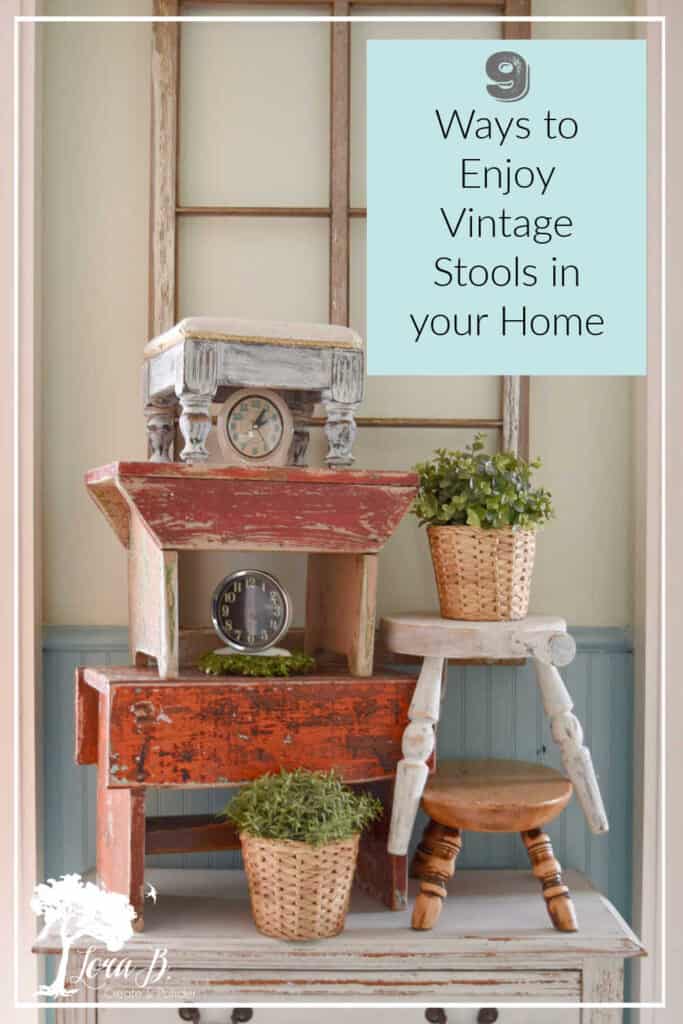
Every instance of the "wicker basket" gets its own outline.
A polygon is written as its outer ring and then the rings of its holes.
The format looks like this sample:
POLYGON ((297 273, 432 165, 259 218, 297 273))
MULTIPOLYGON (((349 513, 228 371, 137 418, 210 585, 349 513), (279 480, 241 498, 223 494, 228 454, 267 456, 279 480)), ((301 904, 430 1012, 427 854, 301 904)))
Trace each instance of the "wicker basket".
POLYGON ((428 532, 439 597, 441 614, 444 618, 473 621, 495 621, 523 619, 527 613, 535 550, 535 531, 508 528, 502 529, 484 529, 467 526, 430 526, 428 532))
POLYGON ((307 843, 282 840, 264 839, 240 833, 241 847, 250 892, 252 911, 257 928, 266 935, 287 940, 306 940, 334 936, 343 930, 357 858, 359 836, 314 847, 307 843))

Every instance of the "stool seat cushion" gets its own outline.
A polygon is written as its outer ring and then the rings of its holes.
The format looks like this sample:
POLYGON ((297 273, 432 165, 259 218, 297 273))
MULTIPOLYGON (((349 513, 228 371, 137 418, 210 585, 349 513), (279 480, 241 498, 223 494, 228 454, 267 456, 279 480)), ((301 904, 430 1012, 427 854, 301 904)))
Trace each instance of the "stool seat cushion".
POLYGON ((290 347, 363 350, 363 341, 360 335, 348 327, 337 325, 281 321, 250 320, 227 317, 212 317, 201 316, 185 318, 164 333, 151 340, 144 349, 144 359, 150 359, 187 340, 202 340, 253 345, 276 345, 290 347))
POLYGON ((560 773, 545 765, 508 760, 459 760, 438 762, 437 772, 429 779, 422 798, 422 806, 431 819, 442 825, 467 831, 484 832, 520 832, 539 827, 555 818, 568 804, 573 790, 572 783, 560 773))

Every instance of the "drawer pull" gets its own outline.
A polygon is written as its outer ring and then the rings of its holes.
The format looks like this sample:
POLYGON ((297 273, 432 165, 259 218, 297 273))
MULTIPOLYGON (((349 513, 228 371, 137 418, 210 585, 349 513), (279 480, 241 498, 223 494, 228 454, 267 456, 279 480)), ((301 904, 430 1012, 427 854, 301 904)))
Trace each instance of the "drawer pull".
POLYGON ((447 1024, 448 1020, 446 1012, 443 1008, 436 1008, 432 1007, 425 1010, 425 1017, 429 1024, 447 1024))
POLYGON ((477 1017, 477 1024, 495 1024, 499 1017, 498 1010, 494 1008, 481 1008, 477 1017))
MULTIPOLYGON (((231 1024, 246 1024, 253 1018, 253 1010, 245 1007, 238 1007, 233 1010, 230 1016, 230 1020, 231 1024)), ((199 1009, 195 1007, 182 1007, 178 1009, 178 1015, 181 1020, 195 1024, 200 1024, 201 1017, 199 1009)))

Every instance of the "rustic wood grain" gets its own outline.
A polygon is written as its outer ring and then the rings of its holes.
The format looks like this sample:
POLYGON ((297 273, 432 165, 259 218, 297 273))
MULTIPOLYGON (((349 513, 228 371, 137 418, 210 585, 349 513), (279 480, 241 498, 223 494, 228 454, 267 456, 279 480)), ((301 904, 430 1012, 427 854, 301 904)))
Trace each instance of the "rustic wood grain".
MULTIPOLYGON (((172 327, 175 311, 176 227, 175 223, 177 147, 177 89, 179 50, 179 23, 157 21, 152 24, 152 71, 150 233, 149 314, 149 336, 153 337, 172 327)), ((152 13, 157 17, 178 15, 179 0, 154 0, 152 13)))
POLYGON ((424 811, 436 821, 468 831, 503 832, 521 832, 536 828, 551 821, 564 810, 572 796, 572 783, 547 765, 502 759, 441 761, 438 770, 427 783, 422 799, 424 811))
POLYGON ((457 827, 430 820, 425 829, 411 866, 411 876, 420 879, 420 890, 415 900, 411 922, 412 928, 416 930, 429 930, 434 927, 441 913, 447 893, 447 882, 454 875, 457 858, 462 848, 462 839, 460 831, 457 827))
POLYGON ((376 676, 369 679, 347 677, 314 676, 286 679, 210 679, 198 673, 173 681, 150 681, 155 675, 149 670, 87 670, 86 681, 96 674, 108 681, 105 730, 107 737, 107 785, 114 788, 153 786, 222 786, 238 784, 282 768, 335 769, 347 782, 393 778, 414 681, 411 677, 376 676))
POLYGON ((393 796, 393 780, 386 780, 360 786, 361 791, 369 791, 381 801, 384 809, 381 817, 369 825, 361 836, 359 847, 356 875, 356 883, 358 887, 372 897, 379 900, 391 910, 398 911, 405 909, 407 902, 407 857, 389 854, 387 847, 393 796))
POLYGON ((152 463, 115 463, 87 473, 85 485, 123 543, 130 537, 127 516, 134 505, 159 547, 174 550, 282 550, 318 552, 372 553, 378 551, 397 527, 417 491, 417 476, 412 473, 312 469, 305 467, 247 469, 239 467, 215 467, 152 463))
MULTIPOLYGON (((503 22, 503 38, 507 40, 522 39, 527 39, 531 38, 532 23, 528 22, 503 22)), ((531 15, 531 0, 504 0, 503 11, 504 16, 512 17, 519 16, 523 17, 531 15)))
POLYGON ((178 556, 176 551, 166 551, 157 546, 138 513, 133 511, 131 517, 128 565, 129 627, 129 642, 132 660, 137 661, 139 655, 148 655, 156 659, 161 678, 177 673, 179 665, 179 633, 178 556))
POLYGON ((554 854, 550 838, 538 827, 520 834, 527 850, 535 877, 541 882, 543 895, 550 918, 555 928, 563 932, 574 932, 578 930, 575 910, 570 896, 568 887, 563 881, 561 867, 554 854))
POLYGON ((233 217, 287 217, 321 218, 330 217, 331 211, 329 207, 289 206, 265 206, 261 207, 247 206, 177 206, 176 211, 176 216, 233 217))
POLYGON ((102 692, 99 697, 97 797, 97 873, 98 883, 110 891, 127 894, 138 915, 132 926, 138 932, 143 929, 145 824, 144 813, 144 791, 131 789, 114 790, 108 787, 108 694, 102 692))
POLYGON ((97 764, 98 744, 98 718, 99 696, 97 691, 86 683, 82 668, 77 668, 75 674, 75 760, 78 765, 97 764))
MULTIPOLYGON (((349 225, 349 195, 350 155, 349 151, 350 111, 350 22, 333 22, 330 26, 330 205, 331 209, 330 230, 329 313, 330 323, 347 325, 349 321, 349 270, 350 248, 349 225)), ((331 10, 334 16, 340 17, 349 15, 349 0, 333 0, 331 10)))
POLYGON ((182 816, 150 817, 146 819, 146 828, 145 851, 147 855, 170 854, 179 854, 240 849, 240 839, 234 825, 224 819, 217 820, 214 815, 186 815, 182 816))
POLYGON ((318 650, 346 654, 350 674, 360 676, 370 676, 373 670, 378 562, 377 555, 312 555, 308 555, 304 649, 314 655, 318 650))

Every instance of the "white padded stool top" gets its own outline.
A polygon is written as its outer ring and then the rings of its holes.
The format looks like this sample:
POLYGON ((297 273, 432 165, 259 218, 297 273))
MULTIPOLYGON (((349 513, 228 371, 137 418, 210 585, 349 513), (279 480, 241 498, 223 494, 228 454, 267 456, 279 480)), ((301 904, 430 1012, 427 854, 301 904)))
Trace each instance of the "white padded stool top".
POLYGON ((144 359, 150 359, 186 340, 206 340, 218 342, 229 342, 255 345, 262 344, 292 347, 363 350, 363 340, 358 333, 345 326, 313 323, 237 319, 228 317, 212 317, 200 316, 185 318, 164 333, 151 340, 144 349, 144 359))

